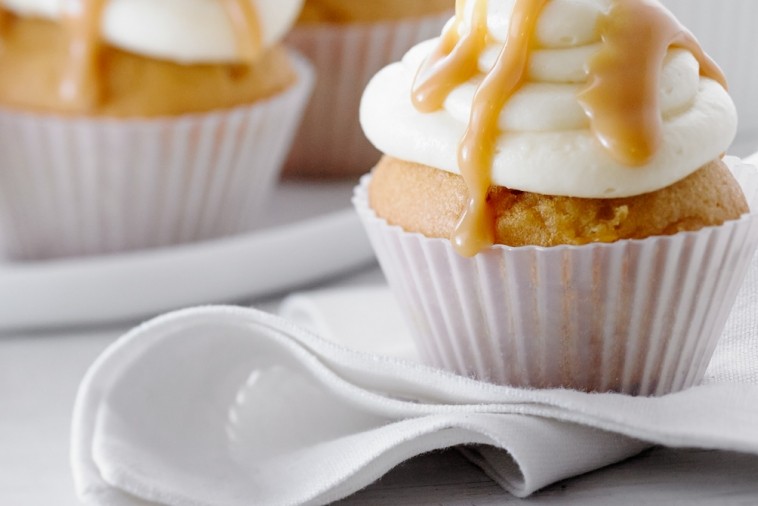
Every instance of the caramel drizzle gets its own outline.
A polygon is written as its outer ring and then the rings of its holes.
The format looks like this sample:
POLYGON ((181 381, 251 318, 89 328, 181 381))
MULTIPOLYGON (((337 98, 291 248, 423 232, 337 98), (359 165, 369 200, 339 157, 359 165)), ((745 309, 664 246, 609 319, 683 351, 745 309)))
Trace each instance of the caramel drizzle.
MULTIPOLYGON (((75 110, 91 110, 99 104, 101 99, 102 68, 99 61, 102 43, 100 25, 107 0, 64 0, 63 11, 63 24, 69 35, 68 49, 69 63, 60 86, 60 95, 63 101, 70 104, 75 110)), ((219 0, 233 26, 239 55, 246 64, 253 64, 262 50, 262 35, 260 23, 256 12, 250 0, 219 0)), ((5 11, 0 8, 0 29, 5 11)))
POLYGON ((64 102, 68 103, 77 110, 88 110, 94 108, 99 102, 101 97, 99 56, 101 47, 100 24, 106 0, 65 0, 63 4, 63 25, 69 35, 68 49, 69 61, 59 89, 60 95, 64 102))
POLYGON ((476 3, 470 31, 461 37, 460 30, 465 21, 464 16, 465 0, 456 0, 456 19, 443 33, 439 44, 421 68, 413 85, 412 100, 415 107, 422 112, 434 112, 442 107, 447 96, 458 86, 472 78, 478 71, 478 57, 486 46, 488 34, 487 25, 487 0, 474 0, 476 3))
MULTIPOLYGON (((0 39, 4 35, 7 23, 8 23, 9 15, 8 11, 0 4, 0 39)), ((0 40, 0 44, 3 42, 0 40)))
MULTIPOLYGON (((715 79, 726 87, 726 80, 718 67, 703 51, 693 36, 660 5, 649 0, 614 0, 611 10, 602 17, 600 25, 603 47, 588 65, 589 85, 578 97, 591 121, 591 129, 604 147, 617 159, 629 166, 643 165, 654 155, 661 143, 663 120, 660 113, 658 88, 664 60, 671 46, 688 49, 699 61, 702 75, 715 79)), ((539 16, 548 0, 516 0, 506 42, 495 64, 477 89, 467 130, 458 147, 458 163, 469 192, 469 200, 455 228, 452 239, 454 247, 461 255, 470 257, 494 243, 494 215, 487 201, 500 114, 507 102, 526 81, 531 48, 539 16)), ((465 0, 456 0, 456 20, 443 34, 438 46, 421 69, 414 84, 412 98, 415 107, 422 112, 432 112, 441 108, 450 93, 477 73, 478 60, 487 42, 487 0, 476 0, 471 30, 461 38, 465 0)))
POLYGON ((621 163, 630 166, 644 165, 654 157, 662 141, 663 119, 660 113, 659 84, 665 57, 670 47, 679 47, 690 51, 700 63, 700 74, 718 81, 726 88, 726 78, 717 65, 704 52, 692 34, 688 31, 670 14, 659 5, 648 0, 615 0, 610 10, 601 20, 602 48, 588 63, 589 85, 577 98, 590 118, 592 131, 609 153, 621 163))
MULTIPOLYGON (((455 228, 452 239, 455 249, 463 256, 472 256, 494 243, 494 215, 487 201, 488 192, 492 184, 491 171, 500 114, 506 103, 526 80, 532 39, 540 12, 548 0, 516 0, 507 38, 495 64, 476 91, 468 127, 458 147, 458 163, 469 193, 469 200, 455 228)), ((427 71, 423 69, 414 86, 413 101, 421 111, 432 111, 440 108, 450 92, 477 72, 479 56, 487 43, 487 0, 476 0, 472 28, 468 35, 453 42, 459 31, 458 24, 462 22, 464 1, 457 2, 456 23, 444 34, 438 50, 430 58, 427 71)))
POLYGON ((258 15, 250 0, 220 0, 225 11, 233 26, 236 40, 238 53, 241 59, 248 64, 253 64, 260 54, 263 46, 262 37, 262 31, 258 15))

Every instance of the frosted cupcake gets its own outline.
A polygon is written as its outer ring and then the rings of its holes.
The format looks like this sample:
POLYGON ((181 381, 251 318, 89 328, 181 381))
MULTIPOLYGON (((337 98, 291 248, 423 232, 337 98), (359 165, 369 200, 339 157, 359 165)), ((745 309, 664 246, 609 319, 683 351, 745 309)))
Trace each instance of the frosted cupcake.
POLYGON ((307 56, 317 68, 317 84, 285 171, 290 176, 321 177, 357 176, 379 160, 380 154, 366 139, 359 126, 358 112, 361 95, 370 78, 384 66, 400 58, 410 47, 437 34, 452 12, 454 0, 306 0, 298 24, 288 39, 288 43, 307 56))
POLYGON ((690 387, 702 379, 758 239, 758 177, 755 168, 722 158, 736 132, 736 112, 718 67, 704 54, 693 37, 655 0, 518 0, 511 2, 468 1, 459 3, 457 13, 440 38, 416 46, 401 62, 385 68, 367 87, 360 116, 368 138, 387 155, 356 191, 355 201, 384 270, 413 327, 420 352, 430 364, 496 383, 542 388, 560 387, 656 396, 690 387))
POLYGON ((204 240, 252 229, 282 165, 312 86, 312 69, 298 56, 283 49, 278 42, 293 24, 301 8, 301 0, 205 0, 137 2, 122 0, 100 0, 81 4, 38 0, 0 0, 0 166, 0 241, 11 258, 25 260, 97 254, 204 240))

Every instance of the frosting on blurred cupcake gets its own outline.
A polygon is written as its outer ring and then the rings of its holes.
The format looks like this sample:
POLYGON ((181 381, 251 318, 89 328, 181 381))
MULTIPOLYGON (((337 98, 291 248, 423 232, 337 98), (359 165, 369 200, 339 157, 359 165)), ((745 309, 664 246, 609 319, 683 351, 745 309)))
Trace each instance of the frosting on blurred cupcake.
POLYGON ((227 107, 269 96, 287 87, 295 79, 285 53, 277 45, 294 23, 302 6, 302 0, 96 0, 87 2, 56 0, 0 0, 2 19, 0 30, 0 102, 12 106, 62 112, 96 113, 119 116, 140 115, 168 115, 227 107))
POLYGON ((190 64, 205 63, 233 63, 251 59, 250 46, 253 53, 278 43, 292 26, 300 11, 303 0, 118 0, 86 2, 59 0, 0 0, 0 5, 19 16, 36 17, 62 22, 75 17, 77 9, 101 10, 98 37, 112 46, 147 57, 190 64))

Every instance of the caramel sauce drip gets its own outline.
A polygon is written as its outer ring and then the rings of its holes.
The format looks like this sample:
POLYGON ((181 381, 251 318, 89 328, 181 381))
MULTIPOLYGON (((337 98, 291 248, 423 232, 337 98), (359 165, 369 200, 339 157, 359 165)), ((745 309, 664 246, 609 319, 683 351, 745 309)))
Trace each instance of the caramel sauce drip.
POLYGON ((487 0, 473 0, 476 2, 471 29, 461 37, 460 31, 464 23, 464 14, 465 0, 456 0, 456 14, 455 21, 449 25, 442 35, 440 42, 417 74, 413 87, 412 100, 415 107, 422 112, 433 112, 441 108, 448 95, 458 86, 472 78, 478 71, 478 60, 487 43, 488 32, 487 27, 487 0))
MULTIPOLYGON (((526 79, 531 45, 539 14, 548 0, 516 0, 507 40, 494 66, 477 89, 467 130, 458 147, 458 163, 469 192, 469 200, 456 226, 452 239, 455 249, 463 256, 472 256, 494 243, 494 216, 486 199, 491 185, 491 169, 498 130, 498 122, 501 111, 509 99, 522 85, 526 79)), ((487 42, 487 0, 476 0, 471 31, 464 37, 459 36, 465 2, 459 1, 456 6, 456 22, 444 33, 439 46, 422 69, 414 85, 413 102, 421 112, 430 112, 439 109, 450 92, 477 73, 479 57, 487 42)))
MULTIPOLYGON (((610 10, 601 19, 599 28, 603 47, 588 65, 589 85, 578 97, 590 119, 593 132, 602 144, 616 159, 629 166, 643 165, 653 157, 661 143, 663 120, 660 111, 658 88, 664 60, 671 46, 689 50, 699 60, 702 75, 716 80, 726 87, 726 80, 718 67, 703 51, 693 36, 662 6, 650 0, 614 0, 610 10)), ((461 255, 471 257, 494 243, 494 214, 487 201, 500 115, 507 102, 526 81, 530 54, 539 15, 549 0, 516 0, 506 42, 495 64, 477 89, 467 130, 458 147, 458 163, 469 192, 469 200, 451 238, 455 248, 461 255)), ((438 46, 421 69, 413 86, 412 101, 420 112, 432 112, 441 108, 450 92, 477 74, 479 58, 488 41, 487 24, 487 0, 476 0, 471 30, 461 37, 465 0, 457 0, 455 20, 443 34, 438 46)))
POLYGON ((659 84, 664 60, 670 47, 679 47, 690 51, 699 62, 701 75, 717 80, 726 88, 726 80, 720 69, 704 52, 692 34, 688 31, 669 13, 658 4, 649 0, 615 0, 610 10, 599 22, 603 48, 588 62, 589 85, 578 97, 590 119, 593 133, 614 158, 627 166, 639 166, 648 163, 655 155, 662 141, 663 120, 659 102, 659 84))
MULTIPOLYGON (((63 8, 63 23, 69 35, 69 63, 60 86, 60 94, 63 101, 70 104, 72 109, 82 111, 92 110, 100 103, 101 97, 102 68, 99 59, 102 40, 100 26, 107 0, 65 0, 63 8)), ((232 23, 236 38, 240 58, 248 64, 255 63, 262 49, 262 39, 260 23, 256 12, 250 0, 219 0, 232 23)), ((0 8, 0 30, 4 19, 5 11, 0 8)))
POLYGON ((473 256, 481 250, 492 245, 494 240, 494 215, 486 199, 491 185, 491 171, 498 132, 498 123, 501 112, 510 98, 521 88, 527 77, 530 51, 539 14, 548 0, 516 0, 508 35, 504 47, 491 71, 486 76, 475 94, 469 125, 459 147, 458 160, 462 175, 469 190, 469 201, 456 227, 452 240, 457 251, 465 256, 473 256))
POLYGON ((101 45, 100 26, 106 0, 65 0, 63 4, 63 17, 62 21, 69 35, 68 51, 69 55, 69 63, 60 86, 60 95, 64 102, 71 104, 72 108, 78 110, 91 110, 99 103, 101 92, 99 84, 100 80, 99 50, 101 45))
POLYGON ((248 64, 254 63, 260 55, 262 48, 262 33, 259 19, 257 13, 250 0, 220 0, 225 11, 233 26, 237 45, 238 53, 241 59, 248 64))
POLYGON ((0 4, 0 50, 2 47, 2 41, 1 39, 4 35, 9 16, 8 11, 0 4))

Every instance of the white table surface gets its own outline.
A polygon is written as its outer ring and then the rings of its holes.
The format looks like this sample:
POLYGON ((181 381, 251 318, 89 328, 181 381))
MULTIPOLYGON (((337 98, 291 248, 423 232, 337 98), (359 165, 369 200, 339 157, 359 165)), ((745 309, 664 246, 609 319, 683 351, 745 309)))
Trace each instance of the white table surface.
MULTIPOLYGON (((99 353, 130 326, 134 322, 107 328, 70 330, 41 333, 0 335, 0 506, 74 506, 79 504, 74 494, 68 461, 70 418, 75 392, 86 369, 99 353)), ((700 504, 758 505, 758 457, 730 453, 683 450, 654 449, 619 465, 557 484, 533 496, 527 504, 626 505, 655 504, 700 504)), ((499 505, 522 502, 503 492, 481 472, 453 450, 420 457, 397 468, 376 484, 344 501, 345 505, 401 504, 406 505, 499 505)), ((334 283, 341 285, 374 282, 380 276, 375 270, 349 276, 334 283)), ((276 307, 274 300, 256 304, 270 310, 276 307)))

